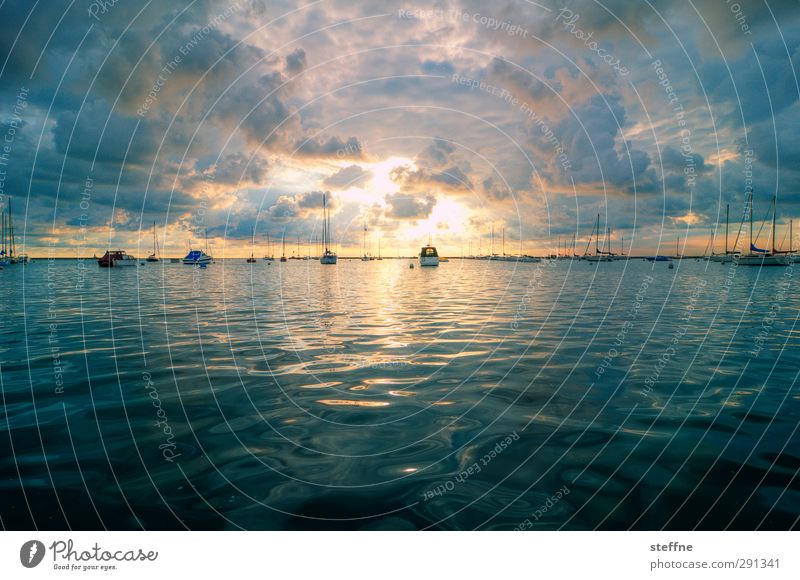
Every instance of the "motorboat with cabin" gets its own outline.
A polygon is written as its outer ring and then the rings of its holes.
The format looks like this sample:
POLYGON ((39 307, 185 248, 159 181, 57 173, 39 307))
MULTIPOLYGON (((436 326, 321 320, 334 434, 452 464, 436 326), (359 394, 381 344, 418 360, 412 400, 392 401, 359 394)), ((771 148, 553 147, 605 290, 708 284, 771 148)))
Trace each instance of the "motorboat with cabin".
POLYGON ((206 231, 206 245, 205 250, 195 250, 190 248, 189 252, 183 259, 183 264, 185 265, 206 266, 211 263, 213 263, 213 257, 208 252, 208 236, 206 231))
POLYGON ((121 250, 112 251, 108 250, 102 257, 98 259, 98 265, 101 267, 109 267, 107 268, 116 267, 129 267, 137 265, 137 259, 134 257, 121 250))
POLYGON ((429 244, 421 248, 419 256, 419 262, 421 267, 435 267, 439 265, 439 258, 438 253, 435 247, 431 245, 429 240, 429 244))

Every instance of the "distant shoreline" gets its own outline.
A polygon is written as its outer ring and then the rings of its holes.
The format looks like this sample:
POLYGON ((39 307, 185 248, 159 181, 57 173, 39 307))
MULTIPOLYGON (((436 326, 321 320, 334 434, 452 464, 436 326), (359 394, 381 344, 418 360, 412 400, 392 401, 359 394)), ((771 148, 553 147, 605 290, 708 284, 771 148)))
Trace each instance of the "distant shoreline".
MULTIPOLYGON (((76 261, 97 260, 97 257, 60 257, 38 256, 29 256, 30 261, 38 261, 55 260, 64 261, 71 260, 76 261)), ((644 259, 654 257, 653 253, 648 255, 642 255, 618 257, 617 261, 644 259)), ((492 261, 485 258, 453 256, 441 256, 451 260, 475 260, 492 261)), ((707 257, 702 255, 683 256, 679 257, 665 255, 673 260, 690 259, 703 259, 707 257)), ((414 256, 388 257, 383 257, 382 260, 398 260, 415 259, 419 257, 415 255, 414 256)), ((245 260, 250 256, 241 256, 237 257, 215 258, 215 261, 245 260)), ((301 258, 287 258, 287 260, 293 262, 318 261, 319 257, 313 257, 309 259, 301 258)), ((353 260, 360 261, 362 256, 343 256, 339 255, 338 260, 353 260)), ((164 257, 158 263, 169 263, 172 258, 164 257)), ((537 257, 543 260, 550 259, 546 256, 531 256, 537 257)), ((263 258, 256 258, 258 262, 265 261, 263 258)), ((275 258, 271 261, 279 262, 280 258, 275 258)), ((557 258, 557 260, 567 260, 571 258, 557 258)), ((145 262, 147 258, 136 258, 145 262)), ((376 258, 368 261, 381 261, 376 258)), ((176 259, 183 261, 182 257, 176 259)), ((508 262, 513 263, 510 259, 508 262)))

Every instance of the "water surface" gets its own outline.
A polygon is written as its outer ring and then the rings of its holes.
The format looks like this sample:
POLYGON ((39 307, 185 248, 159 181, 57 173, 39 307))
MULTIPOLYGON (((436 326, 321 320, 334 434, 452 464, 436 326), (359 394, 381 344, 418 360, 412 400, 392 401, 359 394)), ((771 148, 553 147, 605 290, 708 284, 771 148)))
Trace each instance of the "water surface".
POLYGON ((168 262, 121 270, 99 270, 93 261, 41 261, 0 271, 5 314, 0 327, 2 525, 7 528, 212 529, 785 529, 797 526, 800 502, 797 374, 800 364, 796 268, 757 269, 683 260, 672 269, 638 260, 611 263, 557 262, 522 264, 453 260, 435 269, 408 269, 409 260, 272 263, 224 260, 202 270, 168 262))

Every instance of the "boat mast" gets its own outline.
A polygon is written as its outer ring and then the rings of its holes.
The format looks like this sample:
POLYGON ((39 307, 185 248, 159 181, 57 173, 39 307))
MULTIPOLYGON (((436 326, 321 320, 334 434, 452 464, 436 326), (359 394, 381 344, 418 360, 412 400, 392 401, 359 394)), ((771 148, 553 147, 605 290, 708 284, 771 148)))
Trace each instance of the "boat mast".
POLYGON ((725 255, 727 256, 729 253, 728 240, 729 218, 729 204, 726 204, 726 219, 725 242, 725 255))
POLYGON ((505 256, 505 251, 504 247, 505 239, 505 228, 503 228, 502 231, 502 255, 505 256))
POLYGON ((775 244, 776 222, 777 201, 777 197, 776 193, 773 197, 773 207, 772 230, 772 249, 771 254, 774 255, 775 253, 775 244))
POLYGON ((324 254, 328 253, 327 228, 327 214, 326 197, 326 193, 323 193, 323 236, 324 254))
POLYGON ((599 253, 599 229, 600 215, 599 213, 597 214, 596 231, 595 241, 596 255, 600 254, 599 253))
POLYGON ((15 241, 12 212, 11 209, 11 197, 9 197, 8 204, 8 222, 10 243, 9 248, 9 254, 12 258, 16 254, 15 241))
POLYGON ((490 249, 491 255, 494 255, 493 246, 494 232, 494 228, 492 224, 491 231, 491 244, 490 249))
POLYGON ((751 188, 750 195, 750 203, 749 208, 750 216, 749 214, 750 228, 749 236, 750 238, 750 246, 749 253, 752 254, 753 252, 753 192, 751 188))

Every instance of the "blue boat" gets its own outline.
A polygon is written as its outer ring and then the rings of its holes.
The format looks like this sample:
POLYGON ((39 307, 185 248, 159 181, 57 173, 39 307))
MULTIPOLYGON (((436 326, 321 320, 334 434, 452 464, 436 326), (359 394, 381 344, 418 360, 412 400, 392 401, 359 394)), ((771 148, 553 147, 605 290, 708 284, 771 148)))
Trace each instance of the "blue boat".
POLYGON ((206 250, 194 250, 190 248, 189 252, 183 259, 183 264, 188 265, 199 265, 204 264, 206 265, 213 262, 213 257, 207 253, 208 249, 208 236, 206 230, 206 250))
POLYGON ((672 258, 668 256, 658 255, 654 256, 650 256, 646 257, 647 262, 648 261, 655 262, 668 262, 672 261, 672 258))
POLYGON ((206 265, 212 262, 213 258, 202 250, 190 250, 188 254, 183 258, 183 264, 188 265, 197 265, 204 264, 206 265))

